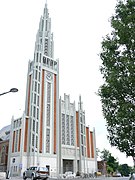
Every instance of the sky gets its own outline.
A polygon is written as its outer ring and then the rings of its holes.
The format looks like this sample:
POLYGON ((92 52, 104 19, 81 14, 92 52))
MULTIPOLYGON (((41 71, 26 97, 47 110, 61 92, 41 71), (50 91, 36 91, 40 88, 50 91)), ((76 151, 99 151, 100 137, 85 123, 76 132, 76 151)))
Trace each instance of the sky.
MULTIPOLYGON (((59 95, 64 99, 64 93, 69 94, 71 103, 75 101, 77 110, 78 106, 79 95, 81 95, 86 117, 86 123, 91 129, 95 128, 96 136, 96 146, 102 151, 104 148, 110 151, 115 158, 122 164, 126 163, 131 166, 133 166, 132 158, 126 158, 126 155, 111 147, 106 137, 107 134, 105 120, 102 113, 100 98, 97 94, 99 87, 103 84, 102 76, 99 70, 101 63, 99 55, 101 51, 101 43, 103 38, 112 30, 110 26, 110 18, 115 12, 116 0, 93 0, 95 1, 87 0, 48 0, 47 2, 52 24, 52 31, 54 35, 54 57, 55 59, 59 58, 59 95)), ((36 40, 36 35, 39 25, 40 16, 43 14, 43 10, 46 0, 5 0, 0 2, 0 78, 0 93, 8 91, 12 88, 18 88, 18 93, 9 93, 0 97, 0 129, 11 123, 11 119, 13 115, 18 118, 22 115, 25 105, 26 83, 27 77, 28 61, 33 60, 35 40, 36 40)))

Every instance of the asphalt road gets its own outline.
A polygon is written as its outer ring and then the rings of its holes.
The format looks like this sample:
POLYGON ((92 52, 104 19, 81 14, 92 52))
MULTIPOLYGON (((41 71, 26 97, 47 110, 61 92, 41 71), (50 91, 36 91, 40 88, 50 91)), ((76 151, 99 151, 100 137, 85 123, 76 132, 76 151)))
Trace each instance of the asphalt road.
MULTIPOLYGON (((75 180, 129 180, 129 177, 99 177, 97 178, 75 178, 75 180)), ((23 178, 21 177, 12 177, 9 179, 14 180, 23 180, 23 178)), ((60 179, 50 178, 47 180, 63 180, 65 179, 60 179)), ((28 178, 27 180, 32 180, 28 178)), ((4 179, 0 179, 1 180, 6 180, 4 179)))
MULTIPOLYGON (((129 180, 129 177, 99 177, 97 178, 75 178, 75 180, 129 180)), ((49 180, 54 180, 54 178, 49 178, 49 180)), ((59 180, 63 180, 61 179, 56 179, 59 180)), ((70 180, 70 179, 69 178, 69 180, 70 180)), ((72 180, 73 180, 73 179, 72 178, 72 180)))

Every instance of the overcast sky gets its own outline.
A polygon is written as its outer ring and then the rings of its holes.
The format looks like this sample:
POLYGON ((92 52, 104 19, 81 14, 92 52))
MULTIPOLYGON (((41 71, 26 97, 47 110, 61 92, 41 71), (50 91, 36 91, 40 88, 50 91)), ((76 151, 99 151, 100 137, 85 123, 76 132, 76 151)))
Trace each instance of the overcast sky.
MULTIPOLYGON (((103 37, 111 31, 109 19, 115 11, 116 0, 101 0, 103 1, 95 0, 94 1, 88 0, 48 0, 49 13, 52 20, 52 31, 54 34, 54 53, 55 59, 59 57, 59 62, 60 80, 59 85, 60 95, 63 99, 65 93, 70 95, 70 102, 76 101, 76 110, 78 107, 79 94, 81 94, 86 117, 86 124, 90 126, 91 129, 95 128, 96 134, 96 142, 97 146, 100 150, 107 149, 111 152, 114 157, 118 157, 119 163, 128 163, 129 165, 133 165, 131 158, 126 159, 126 156, 114 148, 111 148, 106 138, 107 131, 106 133, 105 121, 102 114, 100 99, 96 94, 102 82, 102 77, 99 70, 101 63, 101 61, 98 55, 101 50, 101 42, 103 37)), ((10 93, 0 97, 0 129, 10 124, 12 115, 16 117, 20 117, 24 111, 26 87, 27 67, 29 59, 33 59, 36 35, 39 25, 40 16, 43 14, 43 9, 45 4, 45 0, 5 0, 0 2, 0 70, 0 93, 7 91, 14 87, 18 88, 20 92, 14 93, 10 93)))

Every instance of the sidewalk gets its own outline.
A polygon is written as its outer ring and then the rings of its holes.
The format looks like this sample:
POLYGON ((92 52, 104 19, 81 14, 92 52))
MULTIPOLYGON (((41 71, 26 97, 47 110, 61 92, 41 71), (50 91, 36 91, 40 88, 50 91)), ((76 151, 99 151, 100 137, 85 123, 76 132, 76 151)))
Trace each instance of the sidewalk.
MULTIPOLYGON (((9 180, 16 180, 19 179, 17 180, 21 179, 22 180, 24 178, 22 177, 17 176, 15 177, 10 177, 9 180)), ((0 176, 0 180, 7 180, 6 177, 4 177, 0 176)))

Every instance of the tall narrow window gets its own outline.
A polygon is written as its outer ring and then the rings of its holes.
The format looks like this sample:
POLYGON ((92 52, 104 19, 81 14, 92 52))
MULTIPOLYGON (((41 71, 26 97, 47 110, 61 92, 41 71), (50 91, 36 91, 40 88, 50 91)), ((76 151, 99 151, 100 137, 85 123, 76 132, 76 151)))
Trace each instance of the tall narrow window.
POLYGON ((82 146, 84 143, 83 139, 83 135, 81 135, 81 142, 82 146))
POLYGON ((35 117, 36 111, 35 105, 33 108, 33 117, 35 117))
POLYGON ((47 19, 46 21, 46 32, 47 30, 47 19))
POLYGON ((74 127, 73 116, 70 117, 71 123, 71 145, 74 146, 74 130, 75 128, 74 127))
POLYGON ((47 126, 50 126, 50 104, 47 104, 47 126))
POLYGON ((34 140, 35 136, 36 135, 32 134, 32 146, 34 146, 34 140))
POLYGON ((40 92, 40 84, 38 82, 38 95, 40 92))
POLYGON ((47 103, 50 103, 50 100, 51 96, 50 98, 51 94, 51 83, 47 83, 47 103))
POLYGON ((50 108, 51 104, 50 103, 51 99, 50 101, 51 97, 51 83, 47 83, 47 118, 46 122, 47 126, 50 126, 50 114, 51 106, 50 108))
POLYGON ((37 81, 37 76, 38 72, 36 69, 35 74, 35 78, 37 81))
POLYGON ((36 122, 36 133, 38 133, 38 122, 36 122))
POLYGON ((42 30, 43 32, 44 24, 44 18, 42 21, 42 30))
POLYGON ((37 107, 37 121, 39 118, 39 109, 37 107))
POLYGON ((46 153, 50 153, 50 129, 46 129, 46 153))
POLYGON ((15 144, 15 152, 17 152, 18 142, 18 130, 16 131, 15 144))
POLYGON ((39 74, 38 79, 39 83, 40 81, 40 72, 37 74, 39 74))
POLYGON ((37 82, 35 80, 35 93, 37 90, 37 82))
POLYGON ((65 114, 62 114, 62 144, 65 144, 65 114))
POLYGON ((38 136, 36 136, 36 149, 38 146, 38 136))
POLYGON ((41 52, 40 54, 40 64, 41 62, 41 52))
POLYGON ((35 120, 33 120, 33 131, 35 131, 35 120))
POLYGON ((37 106, 39 106, 39 96, 37 96, 37 106))
POLYGON ((34 94, 34 104, 36 104, 36 94, 34 94))
POLYGON ((83 133, 83 124, 81 124, 81 133, 83 133))
POLYGON ((69 127, 69 115, 66 115, 66 144, 69 145, 70 145, 70 133, 69 130, 70 132, 69 127))
POLYGON ((37 55, 36 61, 38 62, 38 52, 37 55))

